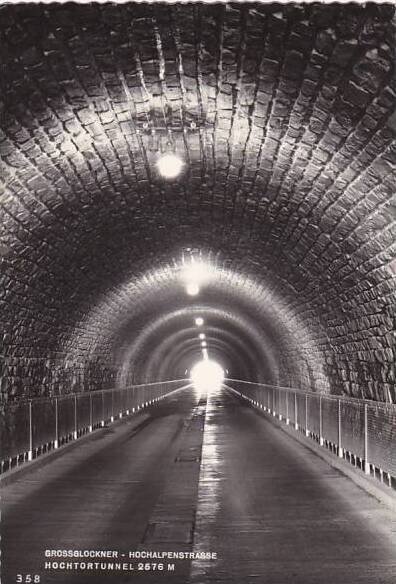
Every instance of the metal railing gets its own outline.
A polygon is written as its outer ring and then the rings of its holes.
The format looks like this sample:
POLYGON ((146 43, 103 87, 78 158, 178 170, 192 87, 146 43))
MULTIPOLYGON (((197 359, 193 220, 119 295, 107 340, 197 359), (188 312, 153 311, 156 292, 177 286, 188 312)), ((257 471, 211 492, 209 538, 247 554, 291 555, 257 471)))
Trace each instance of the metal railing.
POLYGON ((391 487, 396 488, 396 405, 388 403, 331 395, 326 395, 289 388, 229 379, 225 379, 225 387, 247 400, 253 405, 300 431, 320 444, 365 472, 374 476, 391 487))
POLYGON ((2 473, 26 461, 32 460, 44 452, 58 448, 64 444, 94 430, 125 416, 131 415, 173 393, 189 386, 188 379, 138 385, 119 389, 102 390, 39 398, 5 405, 0 412, 0 472, 2 473))

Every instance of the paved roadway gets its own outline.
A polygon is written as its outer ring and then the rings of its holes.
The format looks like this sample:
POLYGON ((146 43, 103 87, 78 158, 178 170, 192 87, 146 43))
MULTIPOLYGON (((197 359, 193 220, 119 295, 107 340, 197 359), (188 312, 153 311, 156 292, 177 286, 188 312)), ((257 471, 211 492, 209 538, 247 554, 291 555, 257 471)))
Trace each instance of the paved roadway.
POLYGON ((199 399, 192 391, 185 390, 133 417, 91 435, 13 476, 2 487, 3 508, 2 535, 3 568, 2 584, 18 582, 18 575, 39 575, 41 584, 112 584, 116 583, 167 584, 393 584, 396 580, 396 524, 389 511, 317 456, 288 436, 232 394, 224 390, 199 399), (52 558, 51 562, 114 562, 130 564, 134 571, 69 570, 45 569, 45 550, 108 550, 118 553, 118 559, 70 559, 52 558), (139 560, 127 558, 129 551, 156 551, 217 552, 218 560, 164 560, 164 570, 153 569, 154 559, 149 563, 150 571, 139 570, 139 560))

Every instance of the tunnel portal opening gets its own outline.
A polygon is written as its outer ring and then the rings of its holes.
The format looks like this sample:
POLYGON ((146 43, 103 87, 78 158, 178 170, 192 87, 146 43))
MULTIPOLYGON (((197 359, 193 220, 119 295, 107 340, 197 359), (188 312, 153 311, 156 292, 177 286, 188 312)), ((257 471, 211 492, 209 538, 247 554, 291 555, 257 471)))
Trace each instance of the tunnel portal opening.
POLYGON ((218 391, 221 387, 224 380, 225 374, 224 370, 218 362, 210 359, 204 359, 195 364, 191 370, 191 380, 195 389, 199 392, 207 392, 218 391))

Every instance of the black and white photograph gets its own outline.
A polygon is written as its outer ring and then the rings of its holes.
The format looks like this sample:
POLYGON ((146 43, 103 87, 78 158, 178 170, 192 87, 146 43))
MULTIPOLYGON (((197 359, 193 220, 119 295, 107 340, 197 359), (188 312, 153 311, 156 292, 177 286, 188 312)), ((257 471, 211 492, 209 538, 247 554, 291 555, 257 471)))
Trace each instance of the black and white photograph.
POLYGON ((132 1, 0 1, 0 402, 1 584, 396 584, 396 6, 394 2, 132 1))

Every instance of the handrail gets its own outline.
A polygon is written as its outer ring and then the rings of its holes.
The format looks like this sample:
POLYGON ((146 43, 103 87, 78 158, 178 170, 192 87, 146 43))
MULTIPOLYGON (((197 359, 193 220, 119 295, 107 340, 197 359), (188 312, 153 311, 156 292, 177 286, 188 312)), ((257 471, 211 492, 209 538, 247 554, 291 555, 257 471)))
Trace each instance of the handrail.
POLYGON ((119 391, 137 388, 154 386, 157 385, 173 383, 177 383, 182 381, 191 383, 188 378, 161 381, 129 385, 127 386, 113 387, 105 389, 97 389, 89 391, 82 391, 76 392, 72 391, 68 393, 59 393, 28 398, 28 397, 11 401, 6 401, 0 402, 0 408, 3 407, 11 406, 23 404, 27 404, 30 402, 38 402, 56 398, 60 399, 69 398, 96 394, 101 392, 108 393, 115 391, 119 391))
POLYGON ((316 396, 321 395, 327 398, 332 399, 355 402, 372 404, 373 403, 384 404, 396 408, 396 403, 365 398, 360 398, 351 396, 314 391, 304 390, 300 388, 288 386, 284 386, 272 384, 268 384, 259 382, 253 382, 245 380, 230 378, 225 378, 224 381, 242 383, 264 387, 287 390, 292 391, 297 391, 301 393, 301 394, 314 395, 316 396))
POLYGON ((178 391, 191 387, 190 380, 181 379, 134 385, 121 388, 64 394, 8 403, 0 412, 0 439, 1 444, 0 467, 1 474, 14 466, 29 461, 43 453, 53 449, 57 449, 62 445, 115 421, 116 419, 131 415, 178 391))

